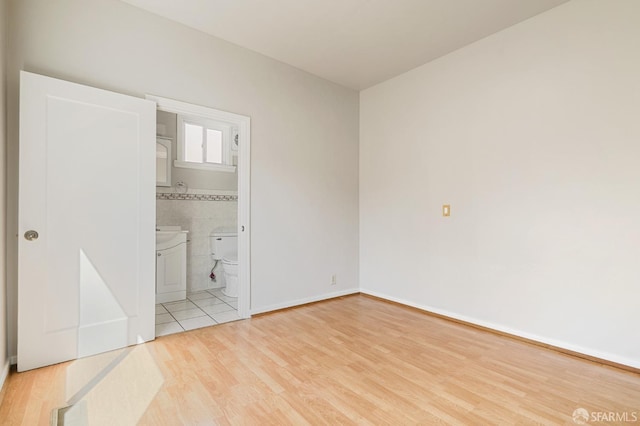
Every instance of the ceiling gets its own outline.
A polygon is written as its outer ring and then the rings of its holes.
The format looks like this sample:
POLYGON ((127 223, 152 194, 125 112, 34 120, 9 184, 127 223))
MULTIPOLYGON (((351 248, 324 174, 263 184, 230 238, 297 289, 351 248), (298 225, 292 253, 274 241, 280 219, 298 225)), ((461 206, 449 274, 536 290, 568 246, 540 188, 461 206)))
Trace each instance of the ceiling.
POLYGON ((270 57, 334 82, 355 89, 364 89, 402 73, 563 3, 568 0, 180 0, 122 0, 128 3, 270 57))

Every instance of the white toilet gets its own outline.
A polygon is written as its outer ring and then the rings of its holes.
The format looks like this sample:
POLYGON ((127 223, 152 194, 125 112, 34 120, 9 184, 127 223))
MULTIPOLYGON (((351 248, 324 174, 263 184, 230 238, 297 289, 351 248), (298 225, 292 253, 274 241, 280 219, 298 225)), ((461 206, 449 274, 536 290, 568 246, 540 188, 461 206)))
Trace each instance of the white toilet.
POLYGON ((211 256, 215 260, 221 261, 225 280, 226 286, 222 291, 226 296, 233 297, 238 297, 238 272, 237 241, 237 233, 223 232, 212 231, 209 236, 211 256))

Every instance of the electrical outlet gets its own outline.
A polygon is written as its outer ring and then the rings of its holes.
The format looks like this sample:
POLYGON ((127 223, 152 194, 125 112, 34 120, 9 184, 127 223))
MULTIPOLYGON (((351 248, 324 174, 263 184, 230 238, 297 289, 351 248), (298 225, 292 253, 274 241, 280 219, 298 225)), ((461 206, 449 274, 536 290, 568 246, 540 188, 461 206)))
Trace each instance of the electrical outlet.
POLYGON ((332 286, 336 285, 336 274, 333 274, 331 278, 331 284, 332 286))

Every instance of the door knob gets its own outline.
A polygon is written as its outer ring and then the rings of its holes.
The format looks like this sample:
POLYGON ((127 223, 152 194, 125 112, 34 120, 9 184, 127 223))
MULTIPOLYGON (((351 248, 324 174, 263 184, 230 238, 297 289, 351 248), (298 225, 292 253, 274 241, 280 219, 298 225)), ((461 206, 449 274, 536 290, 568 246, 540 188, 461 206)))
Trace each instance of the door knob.
POLYGON ((28 230, 30 231, 25 232, 24 237, 26 240, 30 241, 38 239, 39 235, 37 231, 33 230, 28 230))

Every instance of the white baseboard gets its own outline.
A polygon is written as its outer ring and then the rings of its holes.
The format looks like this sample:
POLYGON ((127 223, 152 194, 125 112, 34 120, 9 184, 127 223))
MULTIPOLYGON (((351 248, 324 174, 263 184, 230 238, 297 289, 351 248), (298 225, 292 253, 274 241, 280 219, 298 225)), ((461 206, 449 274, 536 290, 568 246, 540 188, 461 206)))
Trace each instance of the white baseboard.
POLYGON ((375 291, 364 289, 360 289, 361 293, 366 294, 429 312, 483 327, 508 334, 573 352, 593 357, 634 368, 640 368, 640 360, 636 360, 619 356, 617 355, 583 347, 514 329, 501 325, 480 320, 433 307, 419 304, 403 299, 397 298, 375 291))
POLYGON ((260 307, 251 310, 251 315, 259 314, 293 307, 309 303, 311 303, 329 299, 352 294, 356 294, 360 292, 360 289, 356 288, 351 289, 343 290, 335 292, 323 294, 322 295, 285 302, 264 307, 260 307))
POLYGON ((10 362, 11 361, 7 360, 0 373, 0 391, 1 391, 8 376, 10 369, 10 362))

